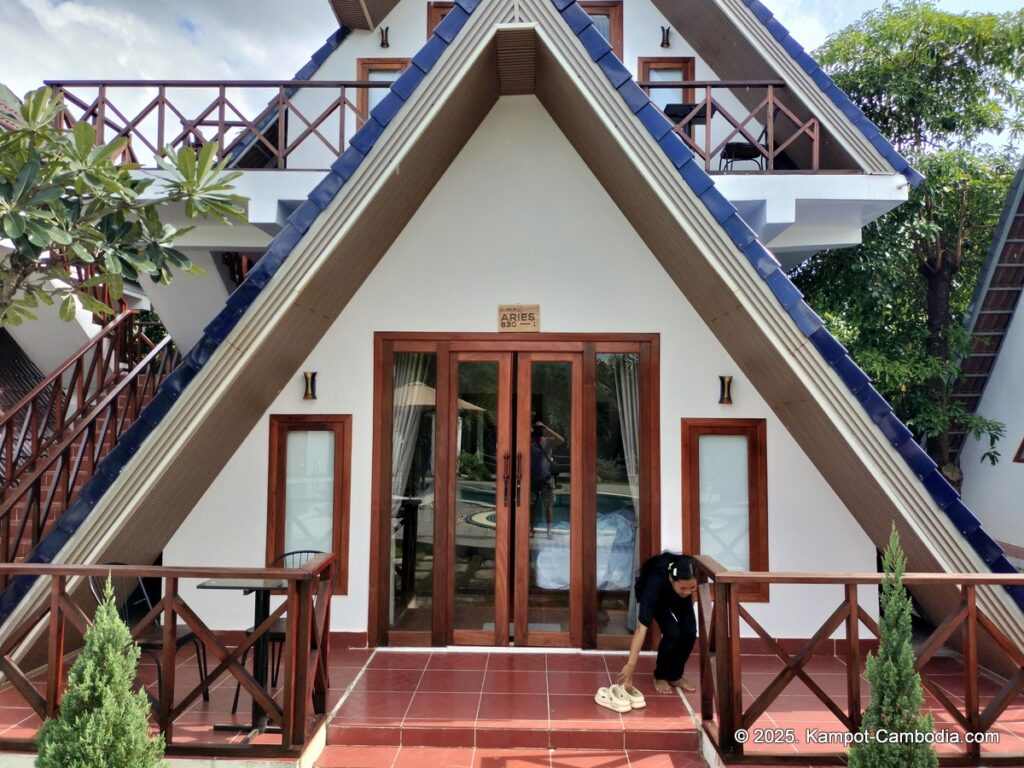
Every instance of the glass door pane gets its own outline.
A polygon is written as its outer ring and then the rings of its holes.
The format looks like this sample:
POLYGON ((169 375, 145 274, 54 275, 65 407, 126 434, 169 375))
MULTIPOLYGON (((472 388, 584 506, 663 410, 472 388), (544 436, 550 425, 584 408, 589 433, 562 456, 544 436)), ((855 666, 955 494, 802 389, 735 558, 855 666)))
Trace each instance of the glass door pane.
POLYGON ((289 430, 287 434, 286 459, 286 486, 284 551, 311 550, 330 552, 333 548, 335 433, 327 430, 309 431, 289 430))
POLYGON ((499 605, 498 595, 508 593, 497 589, 507 573, 508 517, 507 501, 511 482, 512 461, 507 441, 509 427, 506 416, 507 386, 501 379, 510 375, 500 359, 474 360, 461 356, 457 359, 455 382, 456 406, 452 411, 455 422, 453 451, 456 458, 454 484, 454 529, 452 623, 455 643, 507 642, 507 603, 499 605))
POLYGON ((742 435, 700 435, 699 441, 700 515, 700 551, 716 560, 728 569, 745 570, 750 569, 750 522, 748 462, 749 438, 742 435))

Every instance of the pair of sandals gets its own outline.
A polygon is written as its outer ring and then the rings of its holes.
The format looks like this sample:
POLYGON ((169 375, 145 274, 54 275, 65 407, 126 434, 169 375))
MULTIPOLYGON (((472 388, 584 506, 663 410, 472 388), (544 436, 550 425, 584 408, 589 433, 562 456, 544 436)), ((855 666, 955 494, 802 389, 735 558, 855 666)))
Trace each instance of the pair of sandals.
POLYGON ((599 688, 595 696, 595 701, 598 705, 619 713, 624 713, 636 709, 644 708, 646 704, 643 694, 634 686, 626 687, 620 684, 613 684, 612 686, 599 688))

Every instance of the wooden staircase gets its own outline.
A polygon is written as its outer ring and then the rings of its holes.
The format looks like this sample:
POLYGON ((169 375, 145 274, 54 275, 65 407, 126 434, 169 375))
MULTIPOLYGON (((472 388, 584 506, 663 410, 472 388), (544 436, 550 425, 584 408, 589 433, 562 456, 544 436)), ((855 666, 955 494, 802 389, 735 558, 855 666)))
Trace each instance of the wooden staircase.
POLYGON ((168 336, 154 344, 134 311, 123 312, 0 418, 0 562, 24 561, 41 539, 50 532, 104 459, 112 451, 120 435, 129 428, 181 359, 168 336))

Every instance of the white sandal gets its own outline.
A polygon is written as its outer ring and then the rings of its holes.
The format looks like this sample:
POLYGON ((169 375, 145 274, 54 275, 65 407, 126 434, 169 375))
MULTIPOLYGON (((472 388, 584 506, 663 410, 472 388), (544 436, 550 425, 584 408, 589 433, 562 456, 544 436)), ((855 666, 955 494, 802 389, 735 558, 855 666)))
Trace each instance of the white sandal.
POLYGON ((597 704, 601 706, 616 712, 621 713, 630 711, 632 707, 627 699, 614 695, 609 687, 600 687, 595 695, 594 699, 597 704))
POLYGON ((619 695, 627 700, 633 710, 646 707, 646 701, 644 695, 636 688, 632 686, 628 687, 616 684, 611 687, 612 695, 619 695))

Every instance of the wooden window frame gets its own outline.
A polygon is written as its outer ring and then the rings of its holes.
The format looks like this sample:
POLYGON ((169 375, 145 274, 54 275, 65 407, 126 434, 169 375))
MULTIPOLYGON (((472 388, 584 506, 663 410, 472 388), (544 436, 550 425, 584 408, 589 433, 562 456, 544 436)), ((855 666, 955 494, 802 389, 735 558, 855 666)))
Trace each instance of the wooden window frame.
MULTIPOLYGON (((700 493, 699 470, 699 438, 706 435, 721 436, 743 436, 748 438, 748 502, 749 506, 750 562, 749 571, 769 571, 767 480, 766 422, 762 419, 735 419, 683 418, 682 423, 682 482, 684 553, 700 554, 700 493)), ((770 585, 766 584, 742 586, 739 591, 740 599, 749 602, 768 602, 770 585)))
MULTIPOLYGON (((369 81, 371 71, 394 71, 397 77, 409 66, 411 59, 398 57, 389 58, 357 58, 357 80, 362 82, 369 81)), ((356 107, 357 111, 356 118, 357 128, 361 128, 365 121, 364 116, 369 117, 369 88, 361 87, 356 89, 356 107)))
POLYGON ((333 501, 334 515, 332 537, 332 550, 337 560, 338 576, 334 591, 335 596, 347 594, 349 568, 348 564, 351 474, 351 415, 306 415, 272 414, 270 418, 266 562, 268 567, 284 552, 285 500, 287 434, 292 431, 329 431, 335 434, 333 501))
POLYGON ((581 0, 578 5, 590 16, 601 15, 610 17, 610 26, 612 39, 609 41, 616 56, 622 61, 624 57, 623 48, 623 5, 622 0, 581 0))
POLYGON ((1024 441, 1023 439, 1020 445, 1013 460, 1015 464, 1016 463, 1024 463, 1024 441))
POLYGON ((427 38, 429 39, 438 25, 443 19, 447 13, 451 11, 455 6, 455 2, 428 2, 427 7, 427 38))
MULTIPOLYGON (((650 82, 650 72, 662 69, 677 69, 682 71, 682 81, 695 81, 695 57, 639 57, 637 71, 640 82, 650 82)), ((681 89, 682 103, 694 103, 694 89, 690 88, 681 89)), ((645 89, 650 97, 649 89, 645 89)))

